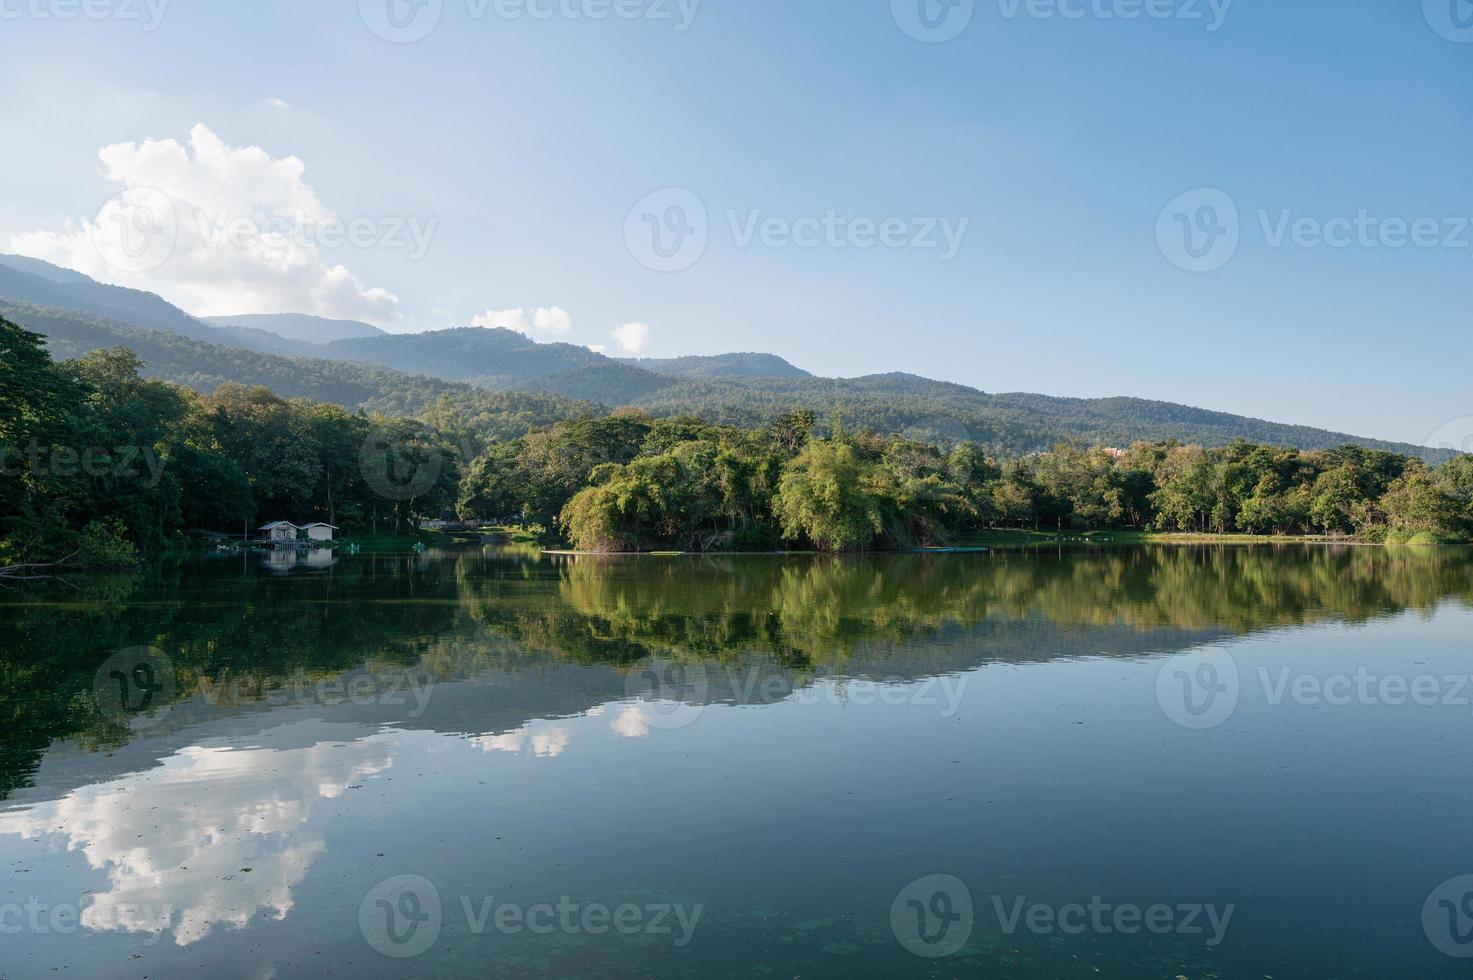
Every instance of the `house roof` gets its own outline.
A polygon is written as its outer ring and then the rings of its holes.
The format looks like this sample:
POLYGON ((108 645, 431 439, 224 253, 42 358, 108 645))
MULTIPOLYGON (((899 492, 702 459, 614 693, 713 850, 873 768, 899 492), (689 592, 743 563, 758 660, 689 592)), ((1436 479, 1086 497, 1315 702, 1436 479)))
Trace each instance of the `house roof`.
POLYGON ((319 527, 332 529, 333 530, 338 530, 338 527, 324 522, 319 522, 301 526, 300 529, 307 529, 319 527))
POLYGON ((266 531, 281 527, 291 527, 295 529, 301 529, 297 526, 288 521, 278 521, 262 526, 257 530, 266 531))

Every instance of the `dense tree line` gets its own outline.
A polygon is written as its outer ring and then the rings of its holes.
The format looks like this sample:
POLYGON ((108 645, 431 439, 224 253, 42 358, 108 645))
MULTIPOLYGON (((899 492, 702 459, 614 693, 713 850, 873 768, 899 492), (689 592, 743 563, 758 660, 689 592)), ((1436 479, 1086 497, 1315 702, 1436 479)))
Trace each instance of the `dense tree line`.
POLYGON ((146 378, 134 352, 116 347, 63 363, 50 360, 40 336, 0 319, 0 565, 82 552, 98 561, 167 546, 192 529, 240 532, 269 520, 326 521, 350 530, 403 529, 426 517, 515 520, 544 525, 558 539, 589 551, 811 548, 828 551, 884 550, 958 542, 990 527, 1288 534, 1318 533, 1381 541, 1466 539, 1473 530, 1473 458, 1460 456, 1436 470, 1416 458, 1355 446, 1312 452, 1235 442, 1217 449, 1162 441, 1117 449, 1060 446, 1047 453, 996 455, 969 441, 938 445, 820 421, 812 410, 791 410, 760 428, 715 424, 692 417, 653 418, 633 410, 558 420, 577 406, 532 396, 480 393, 475 402, 445 396, 420 405, 414 418, 279 397, 267 388, 222 384, 208 394, 146 378))
MULTIPOLYGON (((347 411, 337 406, 279 397, 266 388, 224 384, 208 395, 141 376, 142 364, 132 351, 121 348, 95 351, 76 361, 52 362, 39 336, 0 318, 0 565, 54 559, 80 553, 83 560, 110 563, 170 545, 192 529, 242 533, 268 520, 323 521, 357 529, 393 529, 453 509, 459 466, 482 450, 486 420, 463 416, 435 422, 444 406, 430 405, 423 420, 347 411)), ((506 420, 506 435, 527 430, 506 420)))
POLYGON ((848 551, 948 544, 987 528, 1342 535, 1373 541, 1464 540, 1473 529, 1473 457, 1459 457, 1437 470, 1416 458, 1353 446, 1310 453, 1237 441, 1220 449, 1169 443, 1138 443, 1127 449, 1060 447, 1048 452, 999 459, 966 442, 948 451, 900 437, 834 429, 826 436, 816 435, 814 413, 797 410, 762 430, 714 425, 692 418, 653 419, 633 413, 567 422, 494 447, 471 465, 460 488, 458 509, 464 516, 518 518, 547 524, 580 549, 595 551, 744 549, 789 546, 848 551))

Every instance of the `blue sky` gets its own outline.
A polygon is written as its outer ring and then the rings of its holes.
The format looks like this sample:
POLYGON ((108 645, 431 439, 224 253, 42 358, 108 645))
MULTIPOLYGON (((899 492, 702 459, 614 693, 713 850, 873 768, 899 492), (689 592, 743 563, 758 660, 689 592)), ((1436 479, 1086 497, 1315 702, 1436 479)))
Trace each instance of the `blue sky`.
POLYGON ((464 0, 397 10, 424 38, 399 44, 378 37, 390 0, 230 3, 92 0, 94 16, 67 17, 69 0, 0 0, 0 50, 12 87, 0 119, 11 140, 0 182, 0 244, 58 258, 80 255, 102 203, 131 182, 258 216, 306 198, 313 213, 370 220, 380 237, 349 245, 318 236, 291 253, 292 276, 271 283, 248 243, 195 242, 145 273, 74 263, 100 278, 152 288, 195 312, 362 312, 397 331, 491 322, 523 326, 531 335, 659 356, 761 349, 828 376, 904 370, 997 391, 1143 396, 1416 443, 1472 411, 1473 302, 1473 38, 1440 2, 1473 20, 1468 0, 1274 0, 979 0, 950 9, 928 0, 944 31, 970 19, 956 38, 926 44, 907 33, 920 0, 774 3, 743 0, 618 0, 627 16, 588 17, 616 0, 464 0), (645 213, 695 232, 702 249, 657 272, 638 234, 645 213), (1200 188, 1220 189, 1238 218, 1200 261, 1180 249, 1203 204, 1200 188), (428 232, 423 250, 399 247, 392 228, 404 222, 428 232), (138 143, 109 174, 99 149, 138 143), (214 137, 214 157, 190 140, 197 126, 214 137), (953 256, 938 229, 963 231, 953 256), (889 221, 893 248, 872 241, 889 221))

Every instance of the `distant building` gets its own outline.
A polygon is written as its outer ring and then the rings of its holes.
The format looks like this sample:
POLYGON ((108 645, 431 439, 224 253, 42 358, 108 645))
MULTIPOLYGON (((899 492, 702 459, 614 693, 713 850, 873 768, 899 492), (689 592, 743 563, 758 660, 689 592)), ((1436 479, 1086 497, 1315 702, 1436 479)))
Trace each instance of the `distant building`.
POLYGON ((307 538, 312 541, 333 541, 335 532, 339 529, 332 525, 320 522, 303 526, 301 530, 306 532, 307 538))
POLYGON ((277 521, 259 528, 260 532, 264 535, 265 540, 272 542, 292 542, 296 540, 300 529, 290 522, 282 521, 277 521))

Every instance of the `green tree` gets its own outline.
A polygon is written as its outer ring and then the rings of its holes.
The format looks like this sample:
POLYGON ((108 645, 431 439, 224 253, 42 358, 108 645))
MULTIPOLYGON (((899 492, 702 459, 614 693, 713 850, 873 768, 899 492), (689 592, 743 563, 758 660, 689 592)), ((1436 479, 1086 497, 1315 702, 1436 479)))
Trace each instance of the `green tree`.
POLYGON ((787 539, 810 541, 820 549, 833 552, 864 550, 873 546, 885 527, 883 509, 872 490, 876 482, 876 465, 864 462, 853 445, 840 439, 812 440, 784 469, 773 509, 787 539))

